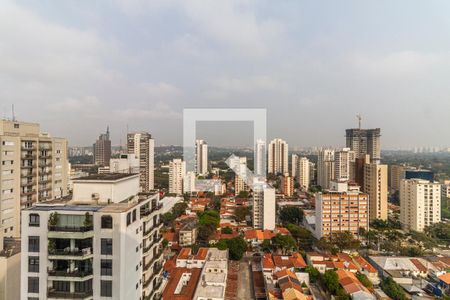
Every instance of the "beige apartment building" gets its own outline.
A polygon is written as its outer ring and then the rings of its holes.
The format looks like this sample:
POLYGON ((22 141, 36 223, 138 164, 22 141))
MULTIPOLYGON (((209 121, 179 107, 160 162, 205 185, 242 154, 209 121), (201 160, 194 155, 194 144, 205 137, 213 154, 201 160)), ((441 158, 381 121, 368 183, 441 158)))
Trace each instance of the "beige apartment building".
POLYGON ((327 190, 321 193, 316 193, 316 225, 315 236, 319 239, 322 237, 328 237, 337 232, 349 231, 357 237, 359 234, 359 228, 363 228, 367 230, 369 227, 369 195, 360 191, 359 187, 355 185, 350 185, 346 182, 336 182, 332 181, 330 190, 327 190))
POLYGON ((285 196, 290 197, 294 194, 294 182, 293 177, 289 176, 289 173, 285 173, 284 176, 281 177, 281 190, 282 192, 285 196))
POLYGON ((370 220, 379 219, 383 220, 387 220, 388 214, 388 209, 387 205, 388 203, 387 172, 387 165, 383 165, 374 163, 364 164, 364 184, 363 191, 369 195, 369 212, 370 220))
POLYGON ((432 182, 421 179, 402 179, 400 185, 400 221, 406 230, 412 230, 422 232, 425 227, 441 221, 441 210, 440 206, 441 198, 441 185, 437 182, 432 182))
POLYGON ((277 138, 273 140, 269 143, 268 150, 268 158, 267 162, 268 166, 268 174, 284 174, 289 172, 288 157, 288 145, 286 141, 277 138))
POLYGON ((184 194, 183 193, 183 184, 184 178, 186 171, 186 163, 180 159, 173 159, 173 160, 169 162, 169 193, 180 195, 184 194))
POLYGON ((53 138, 49 134, 41 132, 39 124, 14 121, 10 120, 0 120, 0 207, 1 211, 0 249, 3 249, 3 237, 20 237, 20 209, 32 207, 32 204, 66 196, 68 192, 68 176, 67 143, 66 139, 60 138, 53 138))
POLYGON ((133 154, 139 161, 140 187, 142 192, 146 192, 154 190, 154 151, 155 141, 152 137, 150 133, 144 132, 138 132, 134 133, 127 133, 127 146, 128 154, 133 154))

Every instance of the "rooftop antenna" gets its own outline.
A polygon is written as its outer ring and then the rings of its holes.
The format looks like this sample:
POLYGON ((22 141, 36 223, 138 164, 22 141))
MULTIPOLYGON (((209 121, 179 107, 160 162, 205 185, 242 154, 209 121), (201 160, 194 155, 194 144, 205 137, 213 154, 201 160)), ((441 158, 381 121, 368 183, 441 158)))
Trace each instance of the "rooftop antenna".
POLYGON ((361 114, 359 114, 356 116, 358 120, 358 126, 359 130, 361 130, 361 126, 362 118, 361 114))

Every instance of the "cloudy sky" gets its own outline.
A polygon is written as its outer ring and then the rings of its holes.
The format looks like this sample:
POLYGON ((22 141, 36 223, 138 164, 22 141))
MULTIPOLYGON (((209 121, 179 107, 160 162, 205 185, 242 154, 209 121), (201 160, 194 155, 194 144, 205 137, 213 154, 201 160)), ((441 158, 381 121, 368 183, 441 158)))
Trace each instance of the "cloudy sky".
MULTIPOLYGON (((129 130, 146 130, 154 134, 157 144, 182 144, 182 108, 267 108, 269 138, 278 136, 297 146, 343 145, 344 129, 356 126, 356 113, 363 114, 363 127, 382 127, 382 148, 407 147, 419 145, 450 145, 450 1, 266 1, 262 0, 222 1, 129 0, 103 1, 7 1, 0 1, 0 117, 9 117, 13 102, 19 120, 40 122, 44 130, 54 135, 67 137, 72 145, 90 145, 109 123, 114 145, 124 140, 128 124, 129 130)), ((206 124, 200 134, 218 144, 247 144, 251 129, 246 123, 241 131, 234 125, 215 126, 206 124)))

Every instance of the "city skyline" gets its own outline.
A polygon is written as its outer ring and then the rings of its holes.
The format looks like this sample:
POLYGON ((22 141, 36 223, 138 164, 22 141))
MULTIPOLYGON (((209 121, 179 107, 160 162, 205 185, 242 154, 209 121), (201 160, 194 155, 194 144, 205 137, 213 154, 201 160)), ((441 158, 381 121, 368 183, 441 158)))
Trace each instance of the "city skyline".
POLYGON ((77 3, 70 1, 51 4, 29 1, 3 2, 0 7, 0 39, 4 41, 0 55, 2 79, 0 83, 0 117, 11 117, 11 104, 15 105, 17 120, 40 122, 42 128, 56 136, 68 137, 72 145, 90 145, 106 124, 110 124, 112 141, 116 144, 126 136, 127 131, 150 131, 159 144, 181 145, 182 109, 195 107, 211 108, 268 108, 268 140, 279 137, 296 146, 342 145, 343 129, 357 127, 355 114, 363 114, 363 128, 382 128, 382 145, 383 149, 408 148, 427 145, 450 146, 441 139, 449 125, 447 115, 450 105, 446 97, 450 88, 442 78, 449 78, 449 28, 445 14, 450 4, 441 1, 424 8, 420 2, 401 1, 394 4, 386 2, 366 3, 351 1, 327 4, 328 10, 321 9, 320 3, 289 2, 273 7, 268 1, 222 2, 213 5, 195 1, 122 1, 116 0, 100 6, 99 2, 77 3))

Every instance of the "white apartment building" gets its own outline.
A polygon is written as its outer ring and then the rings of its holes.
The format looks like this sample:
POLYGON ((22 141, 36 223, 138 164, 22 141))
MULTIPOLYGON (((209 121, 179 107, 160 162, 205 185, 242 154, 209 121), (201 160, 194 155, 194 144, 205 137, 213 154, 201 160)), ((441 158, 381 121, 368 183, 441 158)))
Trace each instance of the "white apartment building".
POLYGON ((355 152, 350 150, 350 148, 344 148, 341 150, 335 151, 334 156, 334 167, 335 173, 333 179, 337 181, 344 181, 354 179, 354 168, 355 156, 355 152))
POLYGON ((275 229, 276 208, 275 201, 275 189, 272 188, 265 184, 262 184, 253 186, 253 227, 258 229, 271 230, 275 229))
POLYGON ((160 218, 161 206, 158 193, 139 193, 139 174, 118 174, 93 175, 74 180, 73 197, 67 197, 40 204, 24 210, 22 214, 21 267, 21 300, 41 299, 156 299, 161 295, 165 282, 161 275, 163 265, 162 236, 160 232, 162 225, 160 218))
POLYGON ((169 193, 180 195, 184 194, 183 193, 183 186, 184 178, 186 171, 186 163, 180 159, 173 159, 169 164, 169 193))
POLYGON ((235 195, 240 195, 238 194, 242 191, 248 191, 249 189, 247 182, 247 161, 246 157, 242 157, 234 156, 228 160, 229 165, 231 169, 235 172, 235 195))
POLYGON ((302 157, 298 159, 297 179, 301 189, 308 190, 310 183, 311 179, 310 178, 310 162, 306 157, 302 157))
POLYGON ((292 154, 291 157, 291 176, 295 178, 299 177, 298 176, 298 164, 299 156, 296 154, 292 154))
POLYGON ((329 236, 337 232, 348 231, 352 233, 356 236, 359 234, 359 228, 369 229, 369 195, 360 191, 358 186, 350 185, 346 182, 337 182, 331 181, 331 189, 316 194, 316 213, 315 236, 319 239, 325 236, 329 236))
POLYGON ((334 179, 335 170, 334 161, 335 161, 334 154, 334 149, 323 149, 318 152, 317 175, 317 184, 323 188, 321 189, 328 189, 330 186, 330 181, 334 179))
POLYGON ((289 172, 288 157, 288 145, 286 141, 277 138, 273 140, 269 143, 268 150, 268 174, 284 174, 289 172))
POLYGON ((154 190, 154 153, 155 141, 152 137, 150 133, 144 132, 137 132, 135 133, 128 133, 127 138, 127 146, 128 154, 134 155, 134 156, 139 162, 140 186, 142 192, 146 192, 154 190))
POLYGON ((192 172, 187 172, 184 178, 183 186, 185 194, 186 193, 191 193, 196 192, 196 178, 195 173, 191 171, 192 172))
POLYGON ((208 173, 208 146, 205 140, 196 140, 195 152, 196 162, 196 174, 202 176, 207 175, 208 173))
POLYGON ((3 237, 20 237, 20 210, 37 202, 41 202, 68 195, 68 175, 67 140, 60 138, 52 138, 49 134, 41 132, 39 124, 5 120, 0 120, 0 217, 0 252, 3 248, 3 237))
POLYGON ((405 229, 422 232, 425 227, 441 221, 441 210, 440 206, 441 198, 441 187, 439 183, 420 179, 402 179, 400 185, 400 221, 405 229))
POLYGON ((266 145, 265 141, 261 140, 257 140, 256 142, 254 156, 254 171, 255 175, 260 176, 265 176, 266 174, 266 145))
POLYGON ((135 173, 135 174, 139 173, 139 159, 133 154, 120 154, 119 158, 114 158, 110 159, 109 172, 112 173, 135 173))

